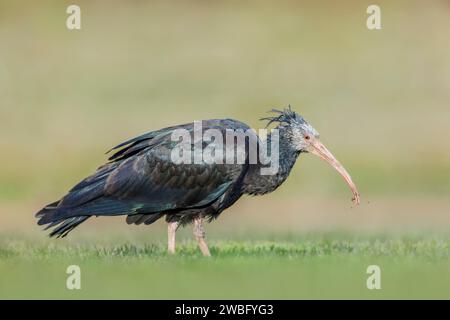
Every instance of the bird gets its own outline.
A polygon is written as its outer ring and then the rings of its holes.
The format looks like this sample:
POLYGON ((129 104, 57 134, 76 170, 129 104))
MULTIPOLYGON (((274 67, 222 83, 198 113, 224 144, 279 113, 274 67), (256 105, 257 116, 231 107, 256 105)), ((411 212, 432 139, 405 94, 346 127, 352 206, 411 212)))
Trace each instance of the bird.
MULTIPOLYGON (((224 135, 231 130, 247 132, 246 147, 242 149, 244 161, 238 162, 209 161, 201 160, 193 163, 173 161, 173 152, 180 145, 173 139, 175 132, 186 132, 190 138, 195 134, 195 123, 188 123, 149 132, 126 141, 108 151, 113 153, 105 164, 101 166, 92 174, 77 184, 62 198, 46 206, 34 215, 38 218, 37 224, 51 230, 49 237, 62 238, 83 222, 94 216, 125 216, 128 224, 149 225, 164 217, 168 225, 168 254, 175 254, 175 239, 177 228, 193 223, 193 233, 201 252, 205 256, 211 255, 205 239, 204 221, 209 222, 215 219, 244 195, 263 195, 274 191, 286 180, 300 155, 310 153, 326 161, 342 176, 349 186, 353 194, 352 200, 356 205, 360 203, 360 195, 351 177, 346 170, 327 148, 321 142, 318 131, 289 106, 282 109, 271 109, 271 115, 260 119, 266 121, 268 126, 276 124, 264 140, 246 124, 240 121, 231 119, 213 119, 201 121, 201 131, 213 130, 224 135), (251 156, 248 141, 255 141, 259 151, 266 147, 267 154, 278 152, 278 170, 272 174, 262 174, 262 169, 267 168, 268 164, 261 161, 250 161, 251 156), (277 132, 277 150, 267 143, 277 132)), ((185 152, 198 147, 203 151, 207 146, 204 140, 184 141, 185 152)))

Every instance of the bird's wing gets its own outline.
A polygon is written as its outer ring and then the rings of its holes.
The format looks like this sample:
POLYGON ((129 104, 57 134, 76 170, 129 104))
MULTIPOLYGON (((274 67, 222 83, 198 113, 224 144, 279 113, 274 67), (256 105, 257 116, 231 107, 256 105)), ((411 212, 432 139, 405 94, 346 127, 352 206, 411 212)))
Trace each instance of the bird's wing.
MULTIPOLYGON (((192 132, 192 124, 168 128, 131 140, 111 157, 111 162, 99 168, 96 173, 76 185, 55 207, 55 213, 43 215, 40 224, 44 224, 81 215, 127 215, 141 213, 154 213, 172 210, 206 206, 222 195, 233 182, 237 180, 245 169, 244 165, 222 164, 175 164, 171 159, 171 153, 179 141, 172 141, 171 134, 175 128, 184 128, 192 132)), ((203 129, 214 128, 222 131, 234 125, 230 120, 211 120, 203 122, 203 129)))
MULTIPOLYGON (((119 161, 138 153, 143 150, 162 143, 167 143, 172 134, 175 130, 183 129, 189 131, 193 136, 194 127, 193 123, 182 124, 182 125, 168 127, 156 131, 152 131, 126 141, 114 147, 107 152, 108 153, 116 151, 107 159, 113 162, 119 161)), ((210 129, 216 129, 222 132, 223 136, 225 137, 227 129, 236 130, 241 130, 245 131, 251 129, 246 124, 234 119, 213 119, 201 121, 203 132, 210 129)))

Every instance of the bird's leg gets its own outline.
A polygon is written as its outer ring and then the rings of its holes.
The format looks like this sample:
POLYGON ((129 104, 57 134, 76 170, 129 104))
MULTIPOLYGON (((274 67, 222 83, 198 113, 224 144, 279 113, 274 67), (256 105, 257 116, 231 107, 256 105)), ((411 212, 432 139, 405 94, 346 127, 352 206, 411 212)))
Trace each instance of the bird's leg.
POLYGON ((198 243, 199 247, 201 251, 204 256, 211 256, 209 249, 205 241, 205 231, 203 225, 203 219, 200 217, 198 217, 194 219, 194 235, 198 243))
POLYGON ((168 225, 168 251, 170 254, 174 254, 175 252, 175 244, 176 232, 179 226, 179 223, 177 222, 170 222, 168 225))

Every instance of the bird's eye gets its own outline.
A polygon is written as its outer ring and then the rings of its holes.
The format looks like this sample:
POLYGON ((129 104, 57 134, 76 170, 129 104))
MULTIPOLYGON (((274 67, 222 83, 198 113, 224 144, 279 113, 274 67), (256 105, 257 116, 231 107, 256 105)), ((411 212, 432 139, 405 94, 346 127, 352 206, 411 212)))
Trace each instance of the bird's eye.
POLYGON ((307 140, 310 140, 310 136, 308 135, 307 134, 304 138, 307 140))

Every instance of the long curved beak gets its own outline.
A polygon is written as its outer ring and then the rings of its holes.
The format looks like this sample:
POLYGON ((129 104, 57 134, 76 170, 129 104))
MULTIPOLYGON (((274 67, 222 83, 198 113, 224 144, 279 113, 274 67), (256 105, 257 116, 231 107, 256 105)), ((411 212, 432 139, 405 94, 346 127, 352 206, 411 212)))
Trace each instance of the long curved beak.
POLYGON ((352 191, 353 195, 352 201, 357 205, 360 203, 360 195, 355 185, 347 171, 333 155, 318 139, 311 137, 310 146, 308 149, 309 152, 320 157, 328 163, 335 169, 337 170, 347 183, 352 191))

